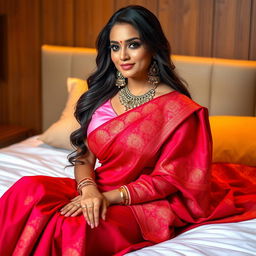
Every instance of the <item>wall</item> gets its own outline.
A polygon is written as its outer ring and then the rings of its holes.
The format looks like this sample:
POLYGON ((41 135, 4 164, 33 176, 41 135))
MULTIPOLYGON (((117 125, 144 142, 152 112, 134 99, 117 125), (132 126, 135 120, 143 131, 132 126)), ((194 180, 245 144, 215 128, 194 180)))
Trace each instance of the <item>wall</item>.
POLYGON ((172 46, 173 54, 256 60, 256 0, 133 0, 49 0, 0 0, 0 71, 0 123, 9 124, 16 124, 32 128, 37 132, 41 132, 41 106, 40 61, 40 48, 42 44, 47 44, 88 47, 94 47, 96 36, 114 11, 129 4, 139 4, 148 8, 157 15, 172 46))
POLYGON ((0 57, 3 58, 0 68, 5 70, 4 78, 0 80, 0 124, 10 124, 21 125, 25 127, 32 128, 35 132, 39 132, 41 128, 41 99, 40 76, 40 50, 41 42, 40 31, 41 17, 40 0, 0 0, 0 15, 5 18, 5 24, 2 24, 2 33, 0 34, 1 40, 5 39, 7 43, 3 43, 3 47, 2 51, 6 55, 0 57))

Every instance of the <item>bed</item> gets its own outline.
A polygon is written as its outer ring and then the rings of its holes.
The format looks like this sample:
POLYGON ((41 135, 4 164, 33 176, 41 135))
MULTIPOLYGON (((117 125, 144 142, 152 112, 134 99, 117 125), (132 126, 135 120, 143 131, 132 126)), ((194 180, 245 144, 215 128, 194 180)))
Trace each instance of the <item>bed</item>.
MULTIPOLYGON (((73 177, 73 168, 63 168, 68 164, 67 156, 73 150, 68 139, 70 133, 78 125, 72 116, 75 102, 88 85, 84 80, 95 67, 95 50, 86 48, 61 47, 45 45, 42 49, 42 71, 43 133, 29 138, 19 143, 0 149, 0 196, 4 193, 10 186, 22 176, 35 175, 47 175, 59 177, 73 177)), ((256 167, 256 73, 256 61, 246 61, 180 56, 173 56, 174 62, 180 75, 187 81, 194 100, 209 109, 214 145, 213 162, 226 162, 241 163, 256 167)), ((218 255, 256 255, 256 219, 236 223, 204 225, 188 231, 172 239, 153 246, 148 247, 126 254, 132 256, 157 255, 165 256, 170 255, 174 256, 179 255, 197 256, 204 255, 214 256, 218 255)))

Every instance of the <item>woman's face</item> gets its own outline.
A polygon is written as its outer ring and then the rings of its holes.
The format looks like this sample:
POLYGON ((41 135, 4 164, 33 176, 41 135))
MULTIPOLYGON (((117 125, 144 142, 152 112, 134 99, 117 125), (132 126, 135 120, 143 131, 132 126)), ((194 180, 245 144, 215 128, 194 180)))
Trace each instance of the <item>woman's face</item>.
POLYGON ((141 80, 142 79, 146 80, 150 64, 152 59, 152 55, 147 48, 147 47, 141 40, 138 32, 132 25, 125 23, 121 23, 113 26, 110 33, 111 58, 116 68, 122 73, 124 77, 129 78, 141 80))

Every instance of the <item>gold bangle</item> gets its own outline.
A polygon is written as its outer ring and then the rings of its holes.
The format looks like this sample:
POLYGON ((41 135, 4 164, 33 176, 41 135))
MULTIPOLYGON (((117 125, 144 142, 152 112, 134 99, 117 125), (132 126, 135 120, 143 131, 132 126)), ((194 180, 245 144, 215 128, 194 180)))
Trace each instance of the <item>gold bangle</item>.
POLYGON ((77 186, 84 181, 88 181, 89 180, 94 182, 94 179, 90 177, 88 177, 81 179, 77 184, 77 186))
POLYGON ((129 190, 126 185, 123 185, 123 187, 126 193, 126 200, 127 200, 126 204, 129 205, 131 204, 131 199, 129 190))
POLYGON ((80 195, 82 195, 82 188, 90 185, 96 186, 95 183, 84 183, 86 184, 81 184, 83 185, 79 186, 79 188, 77 189, 80 195))
POLYGON ((95 182, 93 178, 87 177, 85 178, 84 178, 77 183, 77 187, 84 182, 88 182, 86 181, 90 182, 88 181, 92 182, 95 182))
POLYGON ((77 190, 81 196, 82 192, 82 190, 81 192, 82 187, 89 186, 87 185, 92 185, 97 186, 97 185, 93 179, 91 178, 85 178, 83 179, 78 183, 77 188, 77 190))
POLYGON ((124 196, 122 188, 121 187, 117 189, 119 190, 122 201, 121 203, 123 204, 124 202, 124 196))
POLYGON ((120 204, 127 205, 129 204, 129 195, 125 187, 126 186, 122 186, 117 190, 119 190, 121 198, 122 198, 122 203, 120 204))

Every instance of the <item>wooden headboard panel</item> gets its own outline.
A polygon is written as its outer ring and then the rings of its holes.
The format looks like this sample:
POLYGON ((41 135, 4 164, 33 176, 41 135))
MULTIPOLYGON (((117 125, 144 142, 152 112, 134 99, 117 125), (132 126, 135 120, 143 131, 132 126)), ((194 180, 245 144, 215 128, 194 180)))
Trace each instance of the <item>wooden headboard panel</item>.
MULTIPOLYGON (((193 99, 200 104, 208 108, 210 115, 229 115, 252 116, 256 116, 256 61, 233 60, 212 58, 195 57, 174 55, 172 58, 179 74, 187 81, 193 99)), ((95 61, 96 53, 95 49, 74 47, 65 47, 45 45, 42 48, 42 73, 43 131, 59 118, 60 114, 64 108, 67 97, 66 81, 68 77, 87 78, 95 67, 95 61)))

